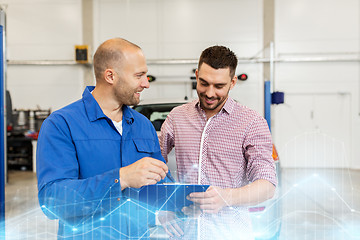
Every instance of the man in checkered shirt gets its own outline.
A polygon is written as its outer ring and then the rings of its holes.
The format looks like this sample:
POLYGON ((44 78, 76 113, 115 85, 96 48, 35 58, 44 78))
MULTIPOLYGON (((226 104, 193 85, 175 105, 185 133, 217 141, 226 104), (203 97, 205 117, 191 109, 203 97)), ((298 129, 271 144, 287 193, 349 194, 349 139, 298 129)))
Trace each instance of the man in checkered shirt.
POLYGON ((239 104, 229 97, 229 91, 235 86, 237 79, 235 72, 237 65, 237 57, 231 50, 223 46, 213 46, 204 50, 201 55, 196 73, 198 99, 173 109, 162 126, 160 140, 162 154, 166 160, 169 152, 175 147, 178 180, 182 183, 211 185, 206 192, 192 193, 187 197, 195 204, 190 208, 184 208, 184 213, 191 216, 185 220, 173 221, 175 216, 170 214, 159 218, 168 234, 178 239, 253 239, 250 218, 247 207, 264 201, 271 198, 274 194, 277 181, 274 163, 272 157, 272 140, 268 126, 263 117, 253 110, 239 104))

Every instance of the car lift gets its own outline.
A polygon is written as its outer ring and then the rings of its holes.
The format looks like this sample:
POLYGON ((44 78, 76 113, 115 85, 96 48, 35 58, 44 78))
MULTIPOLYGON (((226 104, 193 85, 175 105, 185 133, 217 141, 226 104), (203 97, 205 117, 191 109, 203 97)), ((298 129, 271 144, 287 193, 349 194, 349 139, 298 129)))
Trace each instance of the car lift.
POLYGON ((5 239, 5 185, 6 179, 5 175, 6 169, 6 131, 5 127, 6 123, 5 116, 6 111, 5 110, 6 107, 5 102, 5 68, 6 64, 5 55, 5 48, 4 50, 5 42, 5 12, 0 9, 0 116, 0 165, 0 224, 0 239, 5 239))

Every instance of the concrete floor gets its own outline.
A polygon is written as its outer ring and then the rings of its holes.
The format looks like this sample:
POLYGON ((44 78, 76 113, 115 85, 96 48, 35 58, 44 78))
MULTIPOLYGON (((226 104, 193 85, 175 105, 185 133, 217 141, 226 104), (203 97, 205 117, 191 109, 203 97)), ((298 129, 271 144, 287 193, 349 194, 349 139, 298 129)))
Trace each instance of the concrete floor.
POLYGON ((8 171, 8 182, 5 188, 5 196, 6 200, 5 211, 5 227, 6 231, 5 238, 6 240, 35 239, 53 240, 57 239, 57 226, 58 224, 56 220, 48 220, 39 207, 37 196, 37 183, 36 174, 31 171, 8 171))
MULTIPOLYGON (((282 208, 282 214, 281 218, 282 226, 280 236, 281 240, 297 239, 306 240, 333 240, 360 240, 360 171, 340 169, 282 169, 282 176, 281 193, 280 197, 282 208)), ((6 186, 6 240, 25 239, 45 239, 47 240, 56 239, 57 225, 57 221, 47 219, 40 210, 37 199, 36 175, 32 172, 26 171, 10 171, 8 174, 9 180, 6 186)))
POLYGON ((341 240, 360 239, 360 171, 340 169, 283 169, 282 174, 282 230, 280 235, 280 239, 300 239, 304 240, 311 239, 326 239, 341 240))

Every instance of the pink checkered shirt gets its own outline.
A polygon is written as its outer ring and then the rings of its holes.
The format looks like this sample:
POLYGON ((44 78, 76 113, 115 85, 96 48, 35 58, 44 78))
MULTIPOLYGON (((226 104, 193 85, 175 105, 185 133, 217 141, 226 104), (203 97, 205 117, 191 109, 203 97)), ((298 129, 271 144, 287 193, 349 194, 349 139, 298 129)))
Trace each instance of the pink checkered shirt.
MULTIPOLYGON (((162 126, 160 138, 160 143, 163 157, 167 160, 167 154, 175 147, 178 180, 183 183, 207 184, 224 188, 238 188, 258 179, 264 179, 276 185, 277 181, 274 162, 272 158, 272 140, 266 120, 255 111, 239 104, 229 97, 220 112, 207 121, 205 113, 200 107, 199 99, 173 109, 162 126)), ((244 231, 251 229, 250 218, 246 207, 229 207, 225 208, 218 214, 216 222, 228 222, 221 218, 230 219, 235 228, 243 227, 244 231)), ((214 215, 208 216, 202 214, 203 222, 214 219, 214 215)), ((204 232, 209 234, 210 239, 215 239, 212 230, 204 232)), ((226 231, 232 231, 230 225, 226 224, 226 231)), ((225 232, 220 235, 224 236, 225 232)))

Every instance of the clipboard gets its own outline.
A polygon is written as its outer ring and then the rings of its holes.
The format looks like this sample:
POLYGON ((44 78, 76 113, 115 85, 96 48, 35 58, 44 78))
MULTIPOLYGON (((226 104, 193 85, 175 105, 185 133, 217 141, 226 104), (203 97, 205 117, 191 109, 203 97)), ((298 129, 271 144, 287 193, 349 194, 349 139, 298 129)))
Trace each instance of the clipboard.
POLYGON ((152 207, 157 210, 170 211, 180 211, 184 207, 194 203, 186 199, 187 195, 193 192, 202 192, 206 191, 209 185, 188 184, 170 183, 166 183, 164 184, 157 184, 144 186, 140 188, 128 188, 124 190, 124 195, 128 198, 139 202, 143 204, 147 205, 147 207, 152 207))

